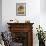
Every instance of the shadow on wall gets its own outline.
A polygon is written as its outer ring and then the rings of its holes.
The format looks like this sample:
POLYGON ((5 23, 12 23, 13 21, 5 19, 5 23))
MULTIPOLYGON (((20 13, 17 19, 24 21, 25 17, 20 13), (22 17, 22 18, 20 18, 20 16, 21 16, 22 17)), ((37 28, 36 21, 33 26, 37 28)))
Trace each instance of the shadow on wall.
POLYGON ((0 15, 0 32, 2 32, 2 17, 0 15))
POLYGON ((46 13, 46 0, 40 0, 40 10, 42 13, 46 13))
POLYGON ((0 0, 0 31, 2 31, 2 28, 1 30, 2 26, 2 0, 0 0))

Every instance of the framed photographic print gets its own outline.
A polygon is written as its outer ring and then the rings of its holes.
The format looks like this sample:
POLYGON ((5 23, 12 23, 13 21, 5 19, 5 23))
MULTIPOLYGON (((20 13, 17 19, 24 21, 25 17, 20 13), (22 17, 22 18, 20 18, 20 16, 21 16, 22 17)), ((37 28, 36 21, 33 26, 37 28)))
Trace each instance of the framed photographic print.
POLYGON ((16 15, 19 16, 26 16, 26 3, 16 3, 16 15))

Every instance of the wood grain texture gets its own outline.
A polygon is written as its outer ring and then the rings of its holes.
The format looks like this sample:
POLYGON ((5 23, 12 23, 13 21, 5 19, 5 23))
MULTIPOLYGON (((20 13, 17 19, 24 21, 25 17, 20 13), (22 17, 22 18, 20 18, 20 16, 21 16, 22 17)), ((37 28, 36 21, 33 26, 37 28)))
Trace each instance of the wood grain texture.
MULTIPOLYGON (((31 29, 33 29, 32 25, 34 24, 32 23, 6 23, 9 25, 8 29, 9 27, 9 32, 10 30, 13 34, 14 31, 14 33, 19 32, 27 32, 28 34, 28 39, 27 37, 28 41, 27 39, 28 43, 28 46, 33 46, 33 30, 31 29)), ((15 38, 15 37, 14 36, 14 38, 15 38)), ((27 45, 26 44, 26 46, 27 46, 27 45)))

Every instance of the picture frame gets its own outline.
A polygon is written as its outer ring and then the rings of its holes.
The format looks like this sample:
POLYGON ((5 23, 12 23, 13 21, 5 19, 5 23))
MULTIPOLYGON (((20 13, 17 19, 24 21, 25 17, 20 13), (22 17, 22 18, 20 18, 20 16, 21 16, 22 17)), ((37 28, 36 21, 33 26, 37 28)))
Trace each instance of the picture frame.
POLYGON ((19 16, 26 16, 26 3, 16 3, 16 15, 19 16))

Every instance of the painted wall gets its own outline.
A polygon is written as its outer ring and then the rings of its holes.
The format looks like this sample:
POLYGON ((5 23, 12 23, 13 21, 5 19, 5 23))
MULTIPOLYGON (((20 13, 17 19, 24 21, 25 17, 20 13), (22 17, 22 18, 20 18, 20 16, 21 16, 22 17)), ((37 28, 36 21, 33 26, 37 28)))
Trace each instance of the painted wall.
POLYGON ((0 31, 2 31, 2 0, 0 0, 0 31))
POLYGON ((43 13, 41 9, 43 6, 42 6, 42 3, 40 2, 40 0, 2 0, 2 26, 3 26, 3 29, 2 29, 3 31, 7 31, 8 30, 8 25, 7 25, 7 22, 12 19, 17 19, 19 22, 25 22, 25 20, 30 20, 31 23, 34 23, 34 25, 33 25, 33 35, 34 37, 33 37, 33 44, 34 46, 38 46, 38 40, 36 36, 36 27, 38 27, 39 24, 41 24, 42 27, 43 27, 44 30, 46 30, 45 26, 46 27, 46 22, 45 21, 46 20, 46 15, 43 13), (25 2, 26 3, 26 16, 16 16, 16 3, 20 3, 20 2, 22 3, 25 2), (41 3, 41 5, 40 4, 41 3), (40 7, 41 6, 41 7, 40 7))
POLYGON ((44 31, 46 31, 46 20, 45 22, 46 18, 46 0, 40 0, 40 23, 43 28, 44 31))
MULTIPOLYGON (((16 0, 18 1, 14 0, 2 0, 2 20, 3 26, 5 26, 8 20, 9 21, 11 19, 16 19, 20 21, 18 22, 25 22, 25 20, 30 20, 30 22, 36 23, 40 23, 39 22, 40 17, 39 19, 40 11, 40 0, 36 1, 38 0, 33 1, 35 0, 31 1, 33 0, 16 0), (19 2, 25 2, 26 4, 26 16, 16 16, 16 3, 18 3, 19 2)), ((7 29, 4 27, 5 30, 4 31, 7 29)))
POLYGON ((41 12, 45 14, 46 12, 46 0, 40 0, 40 8, 41 12))

